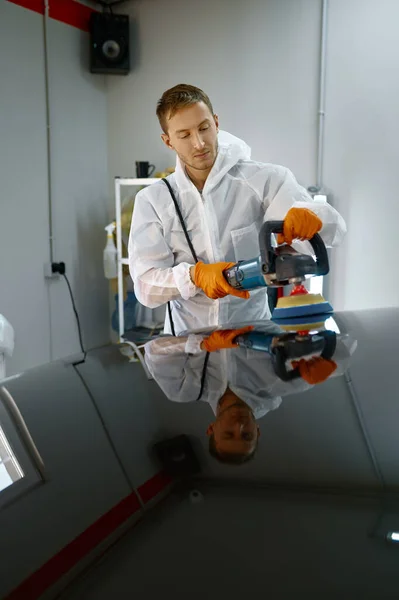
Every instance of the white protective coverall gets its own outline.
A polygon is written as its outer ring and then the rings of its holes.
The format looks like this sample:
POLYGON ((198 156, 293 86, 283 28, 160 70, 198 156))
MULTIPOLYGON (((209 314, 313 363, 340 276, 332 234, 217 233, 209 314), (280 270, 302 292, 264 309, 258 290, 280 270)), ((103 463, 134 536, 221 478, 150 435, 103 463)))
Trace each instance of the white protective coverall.
MULTIPOLYGON (((222 350, 210 353, 206 371, 204 388, 200 400, 209 403, 215 414, 218 402, 228 387, 251 408, 257 420, 270 411, 279 407, 283 396, 305 391, 313 387, 301 378, 286 383, 276 376, 269 354, 262 352, 241 348, 222 350)), ((165 336, 149 342, 145 345, 145 360, 150 372, 168 399, 178 402, 193 402, 197 400, 201 389, 201 381, 206 353, 199 348, 204 336, 192 334, 187 337, 165 336)), ((337 345, 333 358, 338 367, 331 377, 341 376, 350 365, 350 358, 356 349, 358 343, 351 335, 341 334, 337 340, 337 345)), ((269 320, 253 324, 256 330, 272 335, 283 332, 280 328, 269 320)))
MULTIPOLYGON (((175 193, 189 235, 198 259, 206 264, 224 261, 235 262, 259 256, 258 234, 264 220, 283 220, 289 209, 294 207, 311 209, 324 222, 320 233, 327 246, 339 245, 346 231, 345 222, 336 210, 327 203, 314 201, 286 167, 252 161, 250 157, 250 149, 245 142, 225 132, 219 132, 217 157, 201 194, 187 176, 184 166, 177 156, 176 172, 167 178, 175 193)), ((190 281, 189 268, 194 262, 170 194, 164 182, 160 181, 141 190, 136 196, 129 241, 129 263, 136 296, 141 304, 154 309, 170 300, 176 335, 183 330, 239 321, 250 321, 270 318, 266 288, 252 291, 250 299, 244 300, 230 295, 219 300, 210 299, 190 281)), ((165 333, 171 333, 168 314, 166 314, 165 333)), ((310 253, 310 244, 299 242, 308 247, 306 252, 310 253)))

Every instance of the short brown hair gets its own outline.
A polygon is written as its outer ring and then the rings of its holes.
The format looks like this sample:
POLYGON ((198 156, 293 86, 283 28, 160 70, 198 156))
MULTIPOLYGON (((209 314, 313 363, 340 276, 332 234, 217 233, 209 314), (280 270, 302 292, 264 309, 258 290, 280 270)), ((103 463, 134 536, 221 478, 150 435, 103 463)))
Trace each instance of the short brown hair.
POLYGON ((204 102, 208 107, 212 115, 214 114, 212 104, 208 96, 200 89, 194 86, 186 84, 179 84, 164 92, 157 104, 156 113, 162 129, 167 134, 167 120, 174 116, 177 111, 182 108, 200 102, 204 102))
POLYGON ((258 446, 258 441, 253 451, 249 455, 243 454, 239 454, 231 453, 221 454, 217 451, 214 436, 213 434, 209 436, 209 451, 211 456, 220 462, 226 464, 237 464, 235 465, 243 464, 250 461, 250 460, 254 459, 256 451, 258 446))

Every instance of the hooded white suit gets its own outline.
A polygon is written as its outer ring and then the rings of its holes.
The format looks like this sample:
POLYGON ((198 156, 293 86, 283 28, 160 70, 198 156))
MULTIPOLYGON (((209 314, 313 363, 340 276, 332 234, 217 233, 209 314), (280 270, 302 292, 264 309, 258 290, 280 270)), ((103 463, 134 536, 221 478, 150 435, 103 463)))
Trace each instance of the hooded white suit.
MULTIPOLYGON (((175 173, 167 178, 175 193, 190 238, 199 260, 209 264, 224 261, 234 262, 253 258, 259 255, 258 233, 264 220, 282 220, 291 207, 309 208, 319 216, 324 225, 320 233, 327 246, 339 245, 346 231, 345 222, 336 210, 327 203, 314 201, 287 168, 250 160, 250 148, 241 140, 225 132, 218 134, 218 155, 201 194, 187 176, 183 165, 178 157, 175 173)), ((160 181, 140 191, 136 197, 129 242, 129 260, 136 296, 141 304, 153 309, 171 300, 176 335, 183 330, 242 321, 262 320, 270 317, 267 300, 266 288, 254 290, 249 300, 228 296, 219 300, 211 300, 190 281, 189 268, 194 262, 170 194, 164 182, 160 181)), ((172 332, 166 316, 165 332, 172 332)))

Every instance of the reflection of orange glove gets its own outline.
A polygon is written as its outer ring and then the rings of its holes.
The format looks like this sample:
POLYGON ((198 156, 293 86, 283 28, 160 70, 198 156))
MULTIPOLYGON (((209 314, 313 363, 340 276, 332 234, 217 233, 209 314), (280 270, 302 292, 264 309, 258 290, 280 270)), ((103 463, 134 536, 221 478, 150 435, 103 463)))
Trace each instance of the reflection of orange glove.
POLYGON ((298 361, 293 361, 292 364, 293 368, 299 368, 300 375, 306 382, 312 385, 324 382, 337 368, 337 365, 334 361, 325 359, 321 357, 314 357, 313 359, 307 360, 302 359, 298 361))
POLYGON ((202 342, 201 348, 207 351, 207 352, 211 352, 223 349, 235 348, 238 347, 238 344, 234 343, 234 339, 238 336, 253 330, 255 328, 252 326, 248 326, 241 329, 230 330, 216 331, 212 333, 209 337, 202 342))
POLYGON ((214 299, 222 298, 230 294, 241 298, 248 299, 250 296, 249 292, 238 290, 229 285, 223 273, 226 270, 237 264, 232 262, 222 262, 210 264, 205 264, 201 262, 197 262, 194 269, 194 274, 193 281, 196 286, 200 287, 209 298, 214 299))
POLYGON ((317 215, 310 210, 305 208, 291 208, 288 212, 284 220, 284 234, 278 234, 277 241, 279 245, 285 242, 289 245, 292 243, 293 239, 311 239, 322 227, 322 222, 317 215))

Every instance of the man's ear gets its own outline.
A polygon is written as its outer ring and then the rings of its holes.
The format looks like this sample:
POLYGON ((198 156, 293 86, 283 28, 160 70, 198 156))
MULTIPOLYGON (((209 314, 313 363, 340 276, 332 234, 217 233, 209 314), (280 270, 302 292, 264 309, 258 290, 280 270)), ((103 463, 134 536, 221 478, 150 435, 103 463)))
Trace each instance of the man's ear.
POLYGON ((214 115, 215 126, 216 124, 217 133, 219 130, 219 120, 218 115, 214 114, 213 117, 214 115))
POLYGON ((206 433, 207 436, 210 436, 214 434, 214 423, 211 423, 208 427, 206 433))
POLYGON ((168 148, 173 150, 174 149, 170 141, 170 139, 168 135, 164 133, 162 135, 161 133, 161 138, 164 143, 168 148))
POLYGON ((259 426, 257 426, 257 437, 259 438, 261 434, 259 426))

